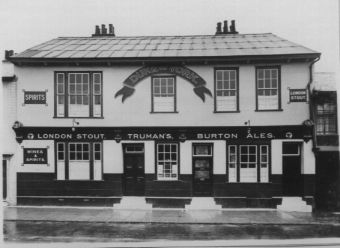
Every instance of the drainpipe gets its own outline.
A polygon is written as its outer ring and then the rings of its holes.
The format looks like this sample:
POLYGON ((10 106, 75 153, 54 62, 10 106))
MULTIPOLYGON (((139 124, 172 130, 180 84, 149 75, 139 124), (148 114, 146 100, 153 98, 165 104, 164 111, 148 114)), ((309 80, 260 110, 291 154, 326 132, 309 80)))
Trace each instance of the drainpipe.
MULTIPOLYGON (((311 85, 313 81, 313 66, 316 62, 320 60, 320 54, 319 57, 318 57, 311 62, 309 66, 309 81, 307 86, 309 102, 309 116, 310 120, 315 121, 312 101, 311 92, 311 85)), ((316 154, 316 137, 315 126, 315 122, 314 124, 313 131, 312 148, 314 153, 316 154)))

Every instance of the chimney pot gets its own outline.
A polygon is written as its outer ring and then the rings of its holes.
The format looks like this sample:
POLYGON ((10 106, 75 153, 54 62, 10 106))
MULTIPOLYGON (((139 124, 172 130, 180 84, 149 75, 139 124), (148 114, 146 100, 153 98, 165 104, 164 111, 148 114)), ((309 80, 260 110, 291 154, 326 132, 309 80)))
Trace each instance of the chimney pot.
POLYGON ((231 23, 230 29, 230 33, 234 34, 238 34, 238 32, 236 30, 235 24, 235 20, 232 20, 231 23))
POLYGON ((100 25, 102 26, 102 33, 100 34, 105 35, 107 34, 107 30, 105 26, 105 24, 100 25))
POLYGON ((216 31, 216 35, 223 33, 222 32, 222 23, 220 22, 217 23, 216 31))
POLYGON ((8 60, 14 53, 14 51, 12 50, 5 50, 5 59, 8 60))
POLYGON ((100 35, 100 30, 99 25, 96 25, 95 28, 95 35, 100 35))
POLYGON ((115 36, 114 32, 114 28, 113 24, 109 24, 109 34, 113 36, 115 36))
POLYGON ((228 22, 226 19, 224 22, 223 30, 223 34, 228 34, 229 30, 228 32, 228 22))

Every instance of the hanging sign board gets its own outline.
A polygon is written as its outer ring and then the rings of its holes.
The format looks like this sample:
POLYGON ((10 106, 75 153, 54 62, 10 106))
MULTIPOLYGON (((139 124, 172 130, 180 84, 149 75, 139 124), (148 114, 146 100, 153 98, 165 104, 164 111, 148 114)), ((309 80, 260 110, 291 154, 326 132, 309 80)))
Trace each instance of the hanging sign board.
POLYGON ((307 102, 307 93, 306 89, 289 89, 289 98, 290 102, 307 102))
POLYGON ((46 91, 25 91, 24 94, 24 104, 46 104, 46 91))
POLYGON ((47 164, 47 148, 24 148, 23 151, 24 164, 47 164))

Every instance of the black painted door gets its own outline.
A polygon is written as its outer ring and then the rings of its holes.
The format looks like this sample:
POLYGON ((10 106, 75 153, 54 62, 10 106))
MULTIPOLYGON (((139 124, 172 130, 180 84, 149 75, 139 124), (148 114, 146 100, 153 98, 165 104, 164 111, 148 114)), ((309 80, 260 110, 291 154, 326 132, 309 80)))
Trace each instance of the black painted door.
POLYGON ((283 186, 282 184, 283 194, 285 196, 300 196, 302 195, 302 191, 303 181, 301 173, 301 160, 300 156, 283 156, 283 175, 282 180, 283 186))
POLYGON ((124 148, 124 181, 123 186, 124 190, 123 194, 127 196, 144 196, 145 181, 144 164, 144 145, 140 144, 136 145, 137 144, 127 144, 124 148))
POLYGON ((193 195, 196 196, 212 196, 212 181, 213 183, 212 174, 212 157, 194 157, 193 160, 193 195))

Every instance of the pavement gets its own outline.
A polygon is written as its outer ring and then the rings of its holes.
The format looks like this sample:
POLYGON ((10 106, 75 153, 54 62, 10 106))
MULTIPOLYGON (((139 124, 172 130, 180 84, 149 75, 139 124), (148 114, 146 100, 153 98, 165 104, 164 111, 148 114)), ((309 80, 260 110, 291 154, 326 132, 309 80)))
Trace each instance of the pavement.
POLYGON ((9 247, 16 245, 32 247, 33 242, 35 248, 39 244, 58 244, 65 248, 73 244, 77 244, 81 247, 327 247, 340 247, 340 214, 324 213, 313 213, 285 212, 274 210, 253 209, 215 210, 194 210, 164 209, 142 210, 116 210, 106 207, 69 207, 39 206, 8 206, 3 208, 3 223, 5 245, 9 247))
POLYGON ((287 212, 272 210, 241 209, 231 210, 190 210, 168 209, 146 210, 115 210, 111 208, 103 207, 48 207, 44 206, 40 207, 34 206, 8 206, 3 209, 3 217, 5 221, 44 221, 61 222, 65 221, 70 222, 123 223, 154 223, 199 224, 252 224, 283 225, 287 224, 292 225, 321 225, 323 224, 340 226, 340 214, 325 213, 313 214, 315 213, 287 212))

